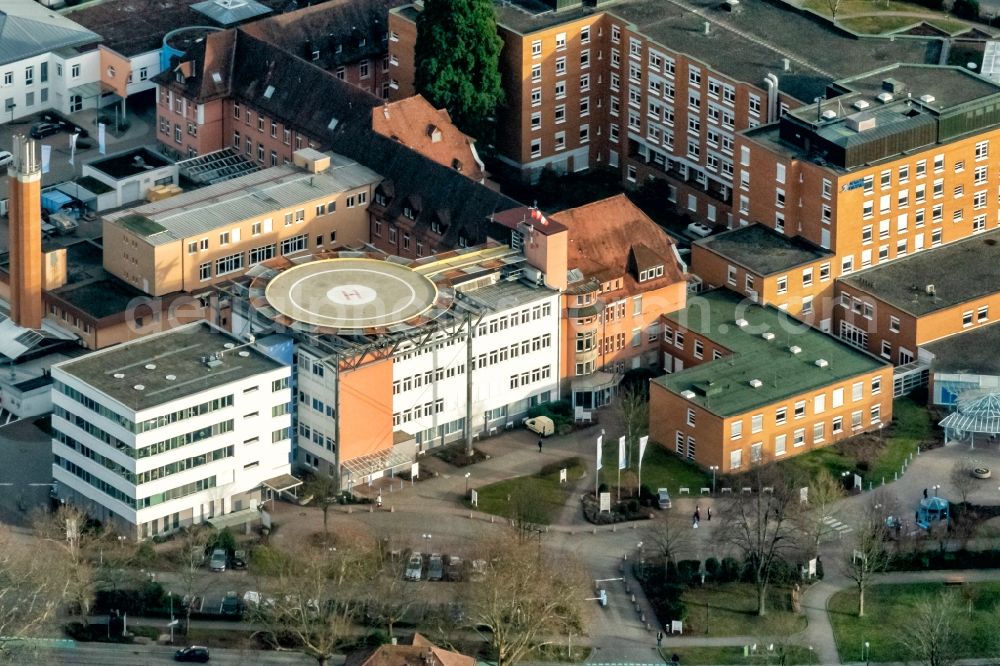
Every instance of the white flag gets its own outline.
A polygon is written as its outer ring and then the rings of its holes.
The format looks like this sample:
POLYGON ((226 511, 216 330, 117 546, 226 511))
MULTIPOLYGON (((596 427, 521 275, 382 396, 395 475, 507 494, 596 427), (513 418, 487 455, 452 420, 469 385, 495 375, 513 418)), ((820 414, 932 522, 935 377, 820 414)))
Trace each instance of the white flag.
POLYGON ((106 127, 104 123, 99 123, 98 127, 98 131, 99 153, 102 155, 106 154, 106 127))
POLYGON ((74 132, 70 137, 70 152, 69 163, 75 166, 75 153, 77 140, 79 136, 79 132, 74 132))
POLYGON ((51 149, 50 145, 43 144, 41 147, 41 163, 42 173, 45 174, 49 173, 50 169, 51 149))
POLYGON ((603 439, 603 435, 597 437, 596 464, 596 470, 599 471, 602 469, 602 457, 603 439))
POLYGON ((620 470, 626 468, 626 436, 621 436, 619 440, 618 469, 620 470))
POLYGON ((645 450, 649 439, 648 435, 640 436, 639 443, 639 455, 638 466, 641 471, 641 465, 645 450))

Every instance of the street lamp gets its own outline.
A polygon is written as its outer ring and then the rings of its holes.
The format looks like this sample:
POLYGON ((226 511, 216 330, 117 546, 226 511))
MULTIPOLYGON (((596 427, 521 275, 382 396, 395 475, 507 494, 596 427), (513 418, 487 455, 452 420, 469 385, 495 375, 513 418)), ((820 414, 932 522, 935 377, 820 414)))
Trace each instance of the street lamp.
POLYGON ((714 496, 716 489, 716 473, 718 469, 719 471, 719 466, 713 465, 709 467, 712 472, 712 492, 714 496))
POLYGON ((866 663, 866 664, 870 663, 870 644, 867 640, 863 644, 862 654, 862 658, 866 663))
POLYGON ((464 476, 465 476, 465 495, 468 496, 469 492, 469 481, 471 474, 471 472, 467 472, 464 476))
POLYGON ((933 494, 934 496, 938 496, 939 490, 942 486, 939 484, 937 485, 932 486, 933 494))

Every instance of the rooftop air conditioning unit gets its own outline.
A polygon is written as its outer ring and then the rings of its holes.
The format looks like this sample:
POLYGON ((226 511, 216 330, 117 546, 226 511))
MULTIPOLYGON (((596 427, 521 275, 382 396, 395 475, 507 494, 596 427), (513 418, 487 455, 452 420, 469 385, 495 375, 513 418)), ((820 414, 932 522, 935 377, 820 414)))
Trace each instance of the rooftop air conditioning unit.
POLYGON ((748 321, 742 318, 740 318, 735 321, 736 326, 740 328, 744 328, 748 325, 748 321))
POLYGON ((919 97, 920 101, 926 104, 930 104, 936 101, 935 96, 928 94, 924 94, 919 97))
POLYGON ((822 358, 815 361, 815 365, 820 368, 824 368, 828 367, 829 364, 827 360, 822 358))
POLYGON ((822 112, 821 117, 825 120, 832 120, 837 118, 837 112, 831 109, 827 109, 822 112))
POLYGON ((762 336, 763 339, 769 341, 774 339, 776 335, 772 332, 768 331, 763 333, 762 336))
POLYGON ((877 95, 877 99, 884 104, 890 103, 893 99, 893 95, 888 92, 882 92, 877 95))
POLYGON ((927 295, 934 296, 936 293, 936 289, 934 284, 927 284, 925 290, 927 295))
POLYGON ((763 384, 761 380, 757 379, 753 379, 749 381, 749 385, 754 388, 758 388, 762 387, 763 384))
POLYGON ((853 107, 858 110, 865 110, 871 106, 869 102, 865 100, 858 100, 853 103, 853 107))
POLYGON ((681 392, 681 396, 689 400, 693 399, 695 397, 695 393, 690 390, 686 390, 681 392))
POLYGON ((791 354, 796 355, 802 352, 801 347, 792 345, 794 346, 789 346, 789 350, 791 354))

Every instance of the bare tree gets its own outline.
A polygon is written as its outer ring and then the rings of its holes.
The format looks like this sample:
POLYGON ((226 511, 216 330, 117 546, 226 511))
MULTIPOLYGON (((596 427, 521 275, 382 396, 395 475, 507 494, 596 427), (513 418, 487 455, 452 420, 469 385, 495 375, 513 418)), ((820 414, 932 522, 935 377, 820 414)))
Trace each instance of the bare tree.
POLYGON ((844 552, 842 567, 843 573, 855 583, 859 594, 858 605, 858 616, 863 618, 865 592, 875 575, 885 570, 891 558, 887 545, 889 530, 887 519, 890 514, 889 498, 885 493, 876 492, 865 507, 862 516, 855 525, 851 552, 844 552))
POLYGON ((950 474, 950 481, 951 485, 961 498, 963 504, 967 503, 969 495, 975 490, 976 484, 976 480, 972 473, 973 466, 969 461, 963 460, 958 460, 953 465, 950 474))
POLYGON ((359 544, 326 549, 316 548, 298 552, 295 557, 289 557, 279 574, 263 582, 263 601, 248 611, 249 618, 261 627, 256 633, 274 646, 295 649, 315 660, 319 666, 326 666, 350 634, 353 616, 364 601, 363 586, 372 574, 370 565, 375 560, 370 551, 359 544))
POLYGON ((798 515, 800 528, 807 539, 807 549, 812 557, 818 553, 820 542, 827 536, 835 532, 832 519, 837 513, 836 508, 839 502, 844 496, 843 485, 824 468, 811 480, 808 486, 808 501, 806 507, 798 515))
POLYGON ((732 544, 743 554, 746 564, 752 570, 757 596, 757 615, 764 616, 767 611, 767 592, 773 567, 781 558, 783 553, 793 546, 795 513, 798 509, 798 496, 776 465, 768 464, 753 468, 743 477, 742 486, 752 488, 752 492, 734 497, 726 513, 723 532, 732 544))
POLYGON ((384 625, 390 640, 393 636, 395 625, 403 619, 414 602, 413 595, 405 593, 406 582, 404 578, 406 561, 399 552, 394 553, 383 548, 379 553, 377 569, 367 588, 367 616, 384 625))
POLYGON ((534 483, 527 483, 509 496, 505 517, 510 520, 510 524, 517 536, 519 542, 524 543, 537 533, 541 525, 547 524, 548 516, 543 503, 546 499, 534 483))
POLYGON ((33 517, 33 525, 37 535, 55 545, 62 555, 63 567, 61 574, 65 600, 69 603, 71 612, 85 616, 89 615, 95 593, 95 568, 89 556, 90 548, 101 540, 102 533, 98 527, 88 525, 87 515, 71 505, 63 505, 54 513, 36 512, 33 517))
POLYGON ((207 547, 216 537, 213 529, 203 524, 197 524, 189 527, 181 534, 180 577, 184 596, 185 626, 185 634, 189 629, 194 602, 199 593, 203 593, 207 583, 201 569, 205 556, 207 547))
POLYGON ((649 422, 649 404, 648 392, 636 387, 629 387, 621 390, 615 401, 615 412, 621 423, 623 434, 626 438, 629 466, 637 468, 638 458, 638 442, 640 437, 648 432, 649 422))
POLYGON ((0 530, 0 638, 0 658, 11 658, 25 663, 23 649, 18 643, 20 639, 37 635, 46 624, 55 617, 60 606, 73 590, 71 584, 63 574, 64 552, 60 549, 51 555, 40 556, 36 542, 30 541, 11 532, 5 525, 0 530))
POLYGON ((489 643, 499 666, 507 666, 520 662, 532 648, 552 642, 554 638, 570 631, 579 631, 581 606, 585 593, 583 574, 575 562, 548 554, 532 545, 505 540, 486 543, 479 556, 488 563, 484 578, 473 587, 470 597, 470 623, 489 643))
POLYGON ((657 557, 661 559, 664 569, 664 576, 666 574, 669 562, 677 560, 680 550, 688 544, 690 539, 690 530, 684 520, 669 512, 663 519, 656 521, 653 526, 647 533, 650 544, 656 553, 657 557))
POLYGON ((337 496, 340 491, 340 481, 338 475, 332 471, 328 473, 317 473, 306 483, 303 492, 306 496, 312 495, 311 504, 321 509, 323 517, 324 538, 329 539, 328 521, 329 509, 337 503, 337 496))
POLYGON ((826 0, 826 5, 830 12, 831 18, 834 21, 836 21, 837 14, 842 0, 826 0))
POLYGON ((946 590, 935 596, 930 596, 918 602, 907 624, 906 643, 918 663, 928 666, 944 666, 954 663, 957 646, 955 633, 953 625, 960 611, 957 596, 946 590))

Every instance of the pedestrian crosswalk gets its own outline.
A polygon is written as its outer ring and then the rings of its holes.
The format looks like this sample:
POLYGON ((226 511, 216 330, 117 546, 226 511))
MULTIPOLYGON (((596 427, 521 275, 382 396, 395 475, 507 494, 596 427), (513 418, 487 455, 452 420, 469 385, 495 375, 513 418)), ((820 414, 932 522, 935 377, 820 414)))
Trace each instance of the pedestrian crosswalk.
POLYGON ((849 526, 830 516, 828 516, 822 519, 823 524, 831 530, 830 534, 836 534, 838 539, 854 530, 849 526))

